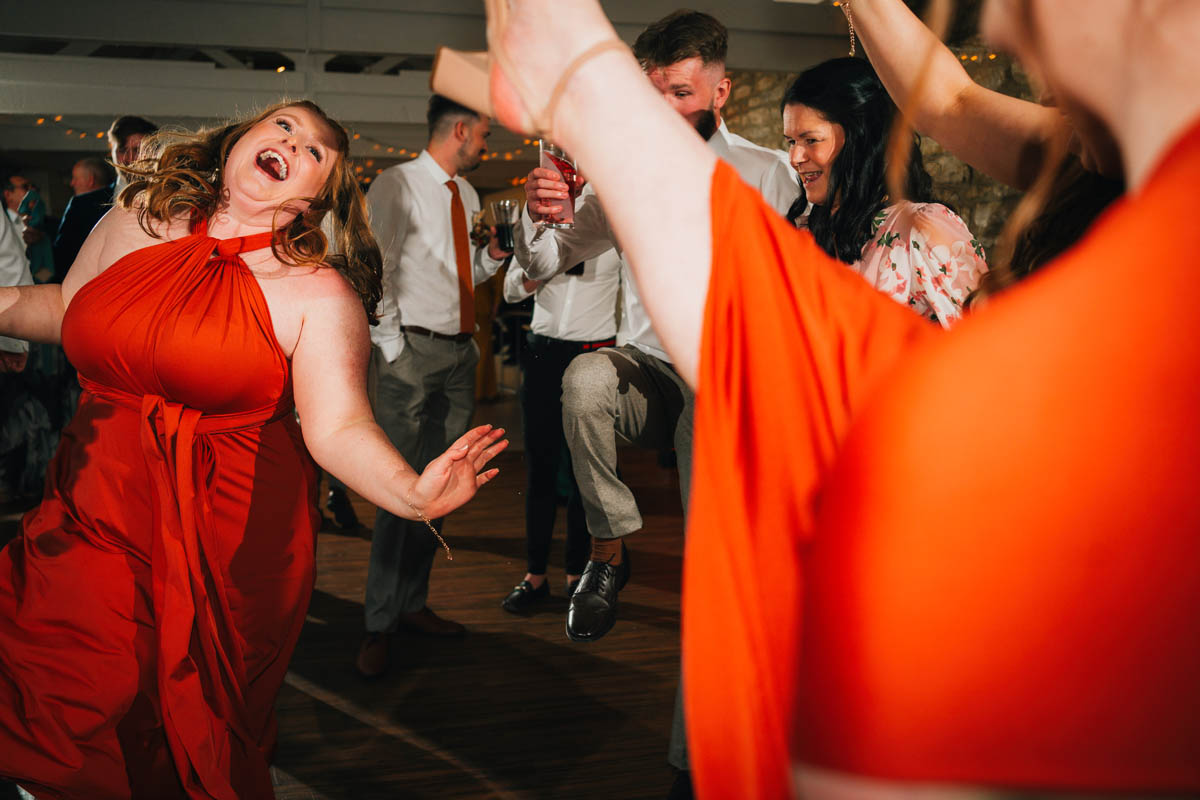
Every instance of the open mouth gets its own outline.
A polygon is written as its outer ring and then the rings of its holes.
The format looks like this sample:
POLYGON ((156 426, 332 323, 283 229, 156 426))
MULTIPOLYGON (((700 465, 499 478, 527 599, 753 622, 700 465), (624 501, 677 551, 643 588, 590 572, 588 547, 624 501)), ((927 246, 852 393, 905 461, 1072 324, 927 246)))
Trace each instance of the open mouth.
POLYGON ((258 168, 275 180, 280 181, 286 180, 288 173, 288 164, 281 154, 271 149, 267 149, 260 152, 256 157, 255 163, 258 168))
POLYGON ((800 176, 801 180, 805 186, 810 185, 819 179, 823 175, 823 171, 818 171, 816 172, 802 173, 800 176))

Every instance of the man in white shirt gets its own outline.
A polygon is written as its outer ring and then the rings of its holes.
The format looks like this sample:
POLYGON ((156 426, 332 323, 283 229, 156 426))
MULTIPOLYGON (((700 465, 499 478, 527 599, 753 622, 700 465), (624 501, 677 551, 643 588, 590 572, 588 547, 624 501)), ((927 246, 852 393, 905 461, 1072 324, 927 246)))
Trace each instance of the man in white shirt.
MULTIPOLYGON (((25 252, 25 245, 18 229, 6 214, 0 221, 0 286, 14 286, 31 285, 33 282, 25 252)), ((0 373, 21 372, 24 368, 27 358, 29 346, 26 341, 0 336, 0 373)))
POLYGON ((617 301, 620 283, 621 260, 615 250, 611 249, 544 282, 529 281, 518 263, 511 264, 504 281, 504 300, 516 303, 534 294, 535 305, 526 346, 521 349, 522 382, 521 399, 527 480, 525 495, 525 524, 527 551, 527 574, 501 602, 504 610, 522 614, 549 597, 549 583, 546 576, 548 556, 556 517, 560 461, 565 461, 571 489, 567 507, 565 559, 567 597, 571 595, 589 559, 590 543, 583 504, 566 452, 562 426, 561 386, 563 374, 576 356, 615 344, 617 301))
MULTIPOLYGON (((379 325, 371 329, 375 375, 375 414, 381 426, 411 466, 418 472, 467 431, 474 408, 474 375, 480 352, 472 338, 475 325, 473 287, 495 273, 506 257, 493 234, 487 247, 474 248, 469 240, 470 222, 480 205, 477 193, 461 175, 477 167, 487 150, 490 120, 437 94, 428 107, 429 143, 417 158, 384 171, 373 183, 367 196, 372 229, 383 254, 383 297, 379 307, 379 325)), ((375 521, 364 602, 367 634, 355 663, 362 674, 372 678, 387 670, 389 633, 399 628, 432 636, 458 636, 466 630, 459 624, 439 617, 426 606, 429 577, 437 542, 422 522, 407 521, 380 510, 375 521)))
MULTIPOLYGON (((652 328, 627 270, 618 347, 576 357, 563 377, 563 422, 592 537, 592 556, 568 609, 567 633, 575 641, 592 641, 604 635, 616 621, 617 593, 630 574, 622 537, 643 527, 633 494, 617 476, 616 435, 646 448, 676 448, 683 508, 687 508, 691 461, 693 394, 671 365, 652 328)), ((651 25, 635 41, 634 52, 651 82, 722 158, 783 215, 799 195, 799 186, 783 152, 757 146, 729 132, 719 116, 732 87, 725 73, 727 30, 713 17, 696 11, 678 11, 651 25)), ((573 229, 535 231, 534 223, 560 210, 567 188, 547 171, 534 170, 526 184, 527 210, 518 236, 516 257, 531 279, 543 280, 617 243, 595 195, 585 195, 577 206, 573 229)), ((681 706, 678 700, 669 758, 686 783, 688 775, 681 706)))

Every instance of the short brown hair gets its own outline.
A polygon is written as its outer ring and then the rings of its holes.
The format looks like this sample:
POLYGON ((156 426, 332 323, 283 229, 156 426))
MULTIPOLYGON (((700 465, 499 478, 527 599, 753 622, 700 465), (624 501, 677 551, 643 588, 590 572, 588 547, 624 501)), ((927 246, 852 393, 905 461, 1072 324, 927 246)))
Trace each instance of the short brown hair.
POLYGON ((139 116, 126 115, 115 119, 107 132, 107 137, 110 145, 115 146, 119 149, 123 148, 130 137, 135 135, 150 136, 158 131, 158 127, 153 123, 139 116))
POLYGON ((728 34, 724 25, 709 14, 689 9, 680 9, 652 24, 639 35, 633 46, 634 54, 644 69, 667 66, 698 56, 705 65, 724 64, 727 52, 728 34))

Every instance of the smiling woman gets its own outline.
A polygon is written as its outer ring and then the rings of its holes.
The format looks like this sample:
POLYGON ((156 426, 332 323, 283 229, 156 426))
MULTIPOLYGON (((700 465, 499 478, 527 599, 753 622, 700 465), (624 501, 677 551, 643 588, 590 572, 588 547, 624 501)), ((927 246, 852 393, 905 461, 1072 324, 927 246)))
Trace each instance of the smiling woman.
POLYGON ((225 193, 227 203, 236 208, 244 206, 249 216, 282 231, 272 244, 275 257, 295 265, 328 264, 337 268, 356 290, 371 321, 381 294, 379 252, 366 224, 361 192, 346 160, 350 144, 344 129, 309 100, 273 105, 252 119, 180 137, 178 133, 159 133, 147 149, 150 153, 162 148, 162 157, 131 170, 137 175, 118 200, 124 208, 136 207, 143 229, 158 238, 151 222, 163 223, 181 215, 212 215, 225 193), (328 214, 332 217, 335 242, 329 243, 320 228, 320 220, 328 214), (247 181, 231 183, 224 176, 240 169, 247 181), (292 219, 279 219, 281 213, 292 219))
POLYGON ((316 480, 312 459, 375 504, 409 520, 441 516, 463 504, 496 473, 484 465, 507 444, 488 425, 473 429, 417 474, 390 444, 373 418, 366 394, 367 323, 379 298, 379 252, 367 227, 364 198, 346 167, 345 130, 310 102, 274 106, 253 119, 169 140, 158 158, 132 166, 133 182, 88 238, 63 285, 0 289, 0 333, 63 344, 84 391, 50 470, 42 505, 26 517, 21 535, 0 552, 0 773, 40 797, 273 798, 268 763, 275 743, 274 702, 299 633, 313 584, 316 480), (329 216, 338 254, 332 255, 321 225, 329 216))
POLYGON ((786 91, 781 103, 783 130, 790 162, 800 179, 803 192, 788 216, 795 222, 811 204, 805 224, 822 250, 854 268, 876 288, 925 317, 946 327, 961 317, 967 301, 987 269, 982 250, 962 220, 949 208, 933 201, 931 179, 924 167, 917 142, 908 149, 904 198, 889 198, 886 178, 888 138, 897 110, 869 63, 852 57, 827 61, 803 72, 786 91))

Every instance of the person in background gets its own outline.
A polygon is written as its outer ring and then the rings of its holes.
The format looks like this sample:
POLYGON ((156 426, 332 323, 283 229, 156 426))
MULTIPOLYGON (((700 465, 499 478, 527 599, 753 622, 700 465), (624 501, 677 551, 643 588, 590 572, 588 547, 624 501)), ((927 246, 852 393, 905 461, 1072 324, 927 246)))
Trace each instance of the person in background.
POLYGON ((74 193, 64 210, 53 244, 53 252, 55 268, 55 282, 61 283, 74 261, 84 242, 96 224, 112 205, 115 175, 112 168, 101 157, 91 156, 76 162, 73 167, 70 185, 74 193))
POLYGON ((877 289, 945 328, 961 317, 965 304, 987 270, 982 249, 957 213, 934 201, 931 178, 924 168, 918 143, 914 140, 907 155, 904 200, 890 201, 887 184, 887 148, 897 110, 868 62, 854 58, 838 58, 807 69, 787 88, 780 104, 789 158, 804 191, 788 214, 793 221, 807 212, 806 227, 826 254, 847 264, 877 289))
MULTIPOLYGON (((480 205, 477 193, 462 175, 476 168, 487 151, 490 119, 436 94, 427 109, 428 145, 417 158, 387 169, 373 181, 367 196, 371 227, 383 253, 383 290, 379 325, 372 330, 375 383, 374 411, 390 440, 417 470, 466 431, 475 406, 475 369, 480 354, 474 341, 475 319, 474 286, 492 276, 507 259, 492 230, 486 246, 473 247, 469 237, 470 221, 480 205)), ((381 508, 375 520, 364 600, 365 632, 355 663, 361 675, 374 678, 388 670, 390 634, 399 629, 428 636, 453 637, 466 633, 463 625, 438 616, 427 604, 430 574, 438 543, 424 522, 405 519, 381 508)), ((430 522, 440 533, 441 519, 430 522)))
POLYGON ((117 168, 117 176, 114 195, 118 195, 128 181, 128 175, 121 169, 139 160, 142 142, 158 131, 158 126, 142 117, 127 115, 115 119, 107 132, 107 140, 109 144, 111 161, 117 168))
POLYGON ((565 595, 572 596, 589 558, 590 542, 582 499, 572 468, 562 425, 562 378, 572 360, 580 354, 615 345, 617 303, 620 286, 621 264, 616 250, 610 250, 544 282, 528 280, 518 262, 512 265, 505 276, 504 299, 512 304, 534 296, 535 305, 526 346, 521 351, 522 373, 521 402, 526 458, 525 524, 528 572, 502 601, 502 608, 512 613, 525 613, 551 596, 546 573, 559 496, 558 475, 565 468, 569 485, 566 520, 565 595))
MULTIPOLYGON (((32 389, 25 373, 30 347, 28 341, 0 335, 0 505, 16 504, 21 510, 32 505, 40 492, 45 466, 49 461, 52 442, 49 417, 43 405, 32 389)), ((33 281, 19 228, 5 216, 0 218, 0 287, 33 285, 33 281)))

